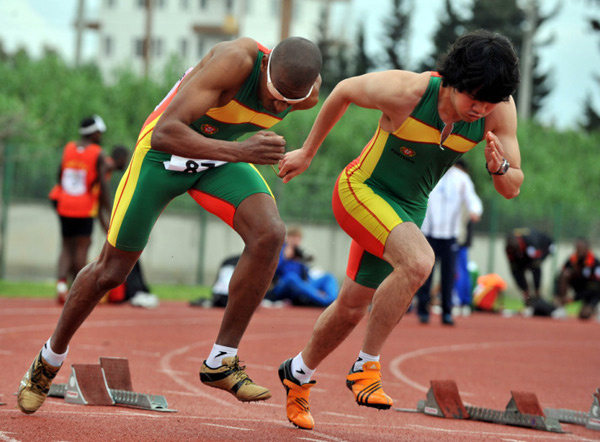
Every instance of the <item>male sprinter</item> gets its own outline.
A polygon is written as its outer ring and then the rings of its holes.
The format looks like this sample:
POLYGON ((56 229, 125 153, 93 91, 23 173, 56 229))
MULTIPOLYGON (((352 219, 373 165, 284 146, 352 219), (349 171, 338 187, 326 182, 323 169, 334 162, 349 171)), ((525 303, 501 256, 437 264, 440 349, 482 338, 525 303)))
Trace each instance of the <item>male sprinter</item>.
POLYGON ((163 210, 172 199, 187 192, 204 208, 218 216, 235 230, 246 243, 230 284, 229 299, 215 344, 200 371, 201 382, 228 391, 241 401, 258 401, 271 397, 269 390, 253 383, 238 362, 237 348, 254 312, 261 302, 272 279, 285 235, 285 227, 280 218, 270 189, 252 164, 277 164, 283 157, 286 142, 282 136, 266 131, 292 111, 311 108, 317 103, 320 83, 321 53, 315 44, 303 38, 292 37, 282 41, 271 51, 249 38, 219 43, 193 69, 189 69, 144 123, 130 164, 121 181, 115 197, 107 239, 99 257, 83 269, 75 279, 54 332, 35 359, 21 382, 18 394, 18 405, 24 413, 34 413, 45 400, 51 383, 66 357, 69 341, 105 293, 123 283, 145 247, 152 227, 163 210), (246 140, 237 143, 237 138, 248 132, 258 132, 246 140))
POLYGON ((315 425, 308 406, 309 389, 315 384, 310 378, 317 367, 351 332, 371 307, 366 334, 358 357, 346 378, 346 383, 359 405, 383 409, 391 408, 392 399, 382 390, 379 357, 384 343, 409 306, 414 294, 430 274, 434 261, 434 253, 419 228, 425 215, 429 193, 447 170, 466 152, 483 140, 486 144, 484 151, 487 169, 492 174, 495 190, 508 199, 518 195, 523 178, 516 132, 517 121, 514 101, 511 97, 519 82, 518 60, 511 44, 505 37, 483 31, 462 35, 451 48, 438 73, 416 73, 397 70, 366 74, 340 82, 325 102, 302 148, 288 153, 280 163, 280 175, 286 182, 306 170, 322 142, 350 104, 381 111, 378 127, 361 154, 343 170, 336 183, 333 195, 333 210, 338 223, 353 239, 348 262, 347 275, 337 299, 319 316, 308 344, 297 356, 282 363, 278 372, 287 392, 287 418, 300 428, 311 429, 315 425))

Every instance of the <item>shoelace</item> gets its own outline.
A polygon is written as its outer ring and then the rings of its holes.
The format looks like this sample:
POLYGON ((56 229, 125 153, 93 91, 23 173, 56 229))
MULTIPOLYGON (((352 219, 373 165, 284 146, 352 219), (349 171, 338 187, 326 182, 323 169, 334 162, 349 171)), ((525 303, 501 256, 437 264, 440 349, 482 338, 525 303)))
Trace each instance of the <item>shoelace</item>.
POLYGON ((45 394, 49 388, 49 384, 54 377, 54 373, 47 370, 41 360, 37 365, 32 372, 30 381, 31 385, 31 389, 36 392, 45 394))
POLYGON ((253 382, 249 377, 245 371, 246 366, 240 366, 239 363, 240 361, 236 359, 233 364, 232 371, 233 369, 233 375, 237 380, 242 381, 245 383, 251 383, 253 382))

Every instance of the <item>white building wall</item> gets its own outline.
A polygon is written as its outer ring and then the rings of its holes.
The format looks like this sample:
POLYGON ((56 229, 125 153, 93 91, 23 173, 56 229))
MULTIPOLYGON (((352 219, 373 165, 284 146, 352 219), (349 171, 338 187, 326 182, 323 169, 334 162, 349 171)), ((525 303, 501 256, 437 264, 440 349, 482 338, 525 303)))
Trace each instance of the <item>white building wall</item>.
MULTIPOLYGON (((183 62, 184 66, 193 66, 219 41, 229 40, 242 36, 252 37, 267 47, 273 47, 281 38, 281 12, 282 0, 196 0, 155 0, 152 15, 151 35, 155 46, 151 52, 150 75, 161 75, 166 64, 175 53, 183 62), (233 21, 237 26, 237 31, 230 33, 222 31, 197 33, 193 27, 223 29, 233 21), (186 42, 184 52, 182 40, 186 42)), ((128 68, 140 75, 144 73, 144 60, 139 47, 144 38, 146 30, 146 9, 141 5, 145 0, 102 0, 98 13, 98 21, 100 25, 98 36, 97 62, 104 75, 110 80, 116 69, 128 68)), ((318 35, 318 25, 325 3, 320 0, 295 0, 293 9, 290 35, 304 37, 315 41, 318 35)))

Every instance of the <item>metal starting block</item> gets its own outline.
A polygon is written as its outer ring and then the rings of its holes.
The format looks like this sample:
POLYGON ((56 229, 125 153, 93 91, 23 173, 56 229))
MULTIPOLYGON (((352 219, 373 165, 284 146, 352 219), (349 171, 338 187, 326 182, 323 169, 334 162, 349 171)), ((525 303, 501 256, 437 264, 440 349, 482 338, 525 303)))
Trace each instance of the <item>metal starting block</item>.
POLYGON ((52 384, 48 396, 65 398, 65 402, 86 405, 117 405, 137 408, 147 410, 166 412, 177 412, 169 408, 165 396, 138 393, 133 391, 128 360, 124 358, 113 358, 101 357, 98 364, 73 364, 71 373, 67 384, 52 384))
POLYGON ((421 412, 425 414, 440 417, 459 419, 468 419, 493 423, 517 426, 546 431, 564 433, 557 418, 544 416, 544 414, 535 393, 511 391, 511 398, 505 410, 503 411, 464 405, 455 382, 451 380, 432 380, 426 399, 418 402, 416 410, 411 410, 396 408, 395 411, 406 411, 421 412))
POLYGON ((593 401, 589 413, 584 413, 586 412, 567 409, 544 409, 546 415, 554 418, 561 422, 569 423, 584 426, 589 429, 600 431, 600 387, 592 396, 593 401))

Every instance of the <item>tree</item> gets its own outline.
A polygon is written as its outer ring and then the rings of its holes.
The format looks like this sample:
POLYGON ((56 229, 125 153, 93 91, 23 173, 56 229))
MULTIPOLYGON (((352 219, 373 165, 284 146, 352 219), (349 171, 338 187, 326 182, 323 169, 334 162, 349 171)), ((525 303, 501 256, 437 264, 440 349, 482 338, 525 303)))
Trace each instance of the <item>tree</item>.
POLYGON ((366 45, 365 32, 365 25, 363 21, 358 27, 357 37, 357 41, 356 45, 357 49, 355 57, 354 69, 352 75, 356 76, 364 74, 370 71, 376 65, 367 54, 365 46, 366 45))
MULTIPOLYGON (((521 8, 516 0, 472 0, 470 11, 464 15, 459 14, 452 6, 451 0, 446 0, 444 12, 434 38, 434 52, 423 63, 424 70, 433 68, 435 57, 446 52, 449 46, 457 37, 465 32, 481 29, 485 29, 503 34, 513 42, 517 54, 521 55, 523 31, 526 21, 525 11, 521 8)), ((551 79, 549 73, 540 71, 538 53, 539 49, 552 43, 552 38, 541 41, 536 40, 535 36, 543 25, 558 14, 562 0, 558 0, 553 10, 546 14, 541 13, 539 2, 534 0, 534 15, 536 19, 532 26, 533 44, 532 63, 535 67, 533 71, 531 109, 533 116, 542 108, 544 99, 551 91, 551 79)))
POLYGON ((318 35, 316 43, 321 52, 323 63, 321 71, 322 82, 321 89, 324 93, 329 93, 341 79, 346 78, 349 74, 347 46, 340 40, 334 39, 330 37, 329 28, 329 15, 327 6, 324 5, 318 25, 318 35))
MULTIPOLYGON (((588 95, 584 104, 584 117, 583 128, 588 131, 600 131, 600 115, 594 108, 591 97, 588 95)), ((589 17, 588 21, 593 33, 600 37, 600 15, 597 11, 595 17, 589 17)), ((590 2, 600 9, 600 0, 591 0, 590 2)), ((600 87, 600 77, 596 77, 595 80, 600 87)))
POLYGON ((383 20, 384 36, 383 40, 384 56, 385 64, 392 69, 405 69, 407 65, 408 55, 408 33, 410 22, 411 11, 414 5, 413 0, 392 0, 392 10, 389 16, 383 20))
POLYGON ((436 68, 437 60, 441 54, 445 53, 450 45, 461 35, 465 32, 465 23, 463 18, 453 9, 451 0, 445 0, 445 16, 443 13, 433 39, 434 49, 432 53, 422 61, 420 71, 434 70, 436 68))

